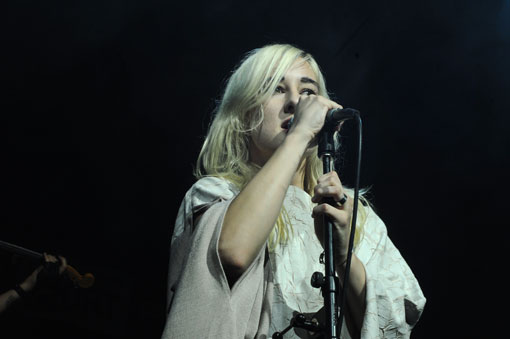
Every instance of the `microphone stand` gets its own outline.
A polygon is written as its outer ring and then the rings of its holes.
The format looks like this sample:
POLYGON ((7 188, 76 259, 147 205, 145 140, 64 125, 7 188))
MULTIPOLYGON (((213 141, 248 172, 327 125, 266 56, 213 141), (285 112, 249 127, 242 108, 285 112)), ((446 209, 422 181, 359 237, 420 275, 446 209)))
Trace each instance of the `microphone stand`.
MULTIPOLYGON (((319 135, 318 150, 318 156, 323 160, 323 172, 328 174, 333 168, 335 151, 334 138, 334 134, 339 124, 344 121, 350 119, 356 119, 358 130, 358 146, 356 162, 356 176, 355 181, 353 211, 347 257, 341 298, 340 301, 340 314, 337 316, 337 290, 339 285, 339 281, 335 274, 335 268, 333 234, 333 226, 332 221, 328 218, 324 216, 324 224, 325 226, 323 244, 324 244, 324 256, 321 255, 321 264, 324 259, 325 269, 325 276, 320 272, 315 272, 311 277, 311 286, 322 289, 322 293, 324 297, 325 321, 325 327, 308 320, 304 315, 299 313, 295 315, 291 321, 290 325, 281 332, 275 332, 272 336, 273 339, 282 339, 284 334, 294 327, 303 328, 315 332, 323 332, 326 339, 336 339, 340 337, 342 326, 346 295, 348 284, 356 226, 359 195, 359 183, 361 162, 362 128, 362 124, 359 111, 348 108, 335 110, 337 112, 331 112, 331 122, 327 118, 324 126, 319 135)), ((336 202, 332 199, 328 199, 323 201, 335 206, 336 202)))
MULTIPOLYGON (((336 298, 337 288, 337 283, 335 275, 334 245, 333 242, 333 225, 330 218, 324 216, 324 237, 323 241, 324 247, 324 253, 325 275, 322 281, 322 293, 324 298, 325 318, 325 331, 326 338, 330 339, 338 338, 337 331, 337 302, 336 298)), ((337 126, 324 126, 319 139, 318 150, 318 156, 323 160, 323 173, 329 173, 333 168, 335 147, 334 146, 334 133, 337 126)), ((334 204, 329 198, 327 203, 334 204)))
MULTIPOLYGON (((316 277, 312 277, 312 285, 315 287, 321 287, 324 298, 325 318, 325 337, 329 339, 335 339, 340 337, 345 306, 346 292, 348 288, 348 283, 356 225, 359 194, 359 184, 361 157, 361 119, 358 111, 351 109, 344 109, 346 115, 342 120, 356 118, 358 125, 358 145, 354 203, 347 257, 341 298, 340 301, 340 313, 337 317, 337 300, 338 280, 335 275, 335 265, 333 235, 333 225, 330 218, 324 216, 324 253, 325 275, 322 279, 316 277)), ((334 141, 334 134, 340 121, 338 123, 325 125, 321 131, 319 138, 318 149, 318 156, 323 160, 323 169, 324 173, 328 173, 333 169, 335 148, 334 141)), ((329 198, 326 202, 333 205, 336 203, 329 198)))

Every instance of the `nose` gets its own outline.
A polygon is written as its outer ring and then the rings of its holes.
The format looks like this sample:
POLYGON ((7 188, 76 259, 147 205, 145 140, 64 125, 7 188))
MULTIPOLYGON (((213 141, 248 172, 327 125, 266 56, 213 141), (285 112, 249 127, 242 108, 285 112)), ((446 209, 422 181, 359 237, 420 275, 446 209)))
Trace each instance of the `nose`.
POLYGON ((296 107, 299 101, 299 95, 297 91, 293 90, 289 90, 286 94, 286 101, 284 105, 284 112, 288 114, 294 114, 296 109, 296 107))

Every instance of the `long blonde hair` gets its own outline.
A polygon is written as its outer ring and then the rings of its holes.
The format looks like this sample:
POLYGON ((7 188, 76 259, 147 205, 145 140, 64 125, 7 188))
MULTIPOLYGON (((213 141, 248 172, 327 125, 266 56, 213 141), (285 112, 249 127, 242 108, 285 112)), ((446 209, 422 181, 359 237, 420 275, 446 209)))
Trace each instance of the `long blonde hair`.
MULTIPOLYGON (((255 130, 262 122, 264 118, 263 105, 274 92, 280 81, 291 66, 299 58, 308 63, 316 75, 319 86, 318 95, 329 98, 326 88, 325 80, 318 65, 311 55, 291 45, 285 44, 272 44, 250 51, 236 68, 229 79, 220 102, 216 109, 206 137, 198 158, 194 173, 197 179, 207 176, 213 176, 223 178, 233 183, 239 190, 243 189, 258 171, 259 167, 250 162, 249 149, 251 132, 255 130)), ((322 173, 322 164, 314 151, 305 159, 304 190, 311 195, 319 177, 322 173)), ((285 242, 292 230, 286 211, 283 207, 269 240, 270 249, 274 249, 277 243, 285 242)), ((363 225, 365 217, 364 210, 358 219, 363 225)), ((357 237, 356 245, 359 241, 359 231, 357 237)))

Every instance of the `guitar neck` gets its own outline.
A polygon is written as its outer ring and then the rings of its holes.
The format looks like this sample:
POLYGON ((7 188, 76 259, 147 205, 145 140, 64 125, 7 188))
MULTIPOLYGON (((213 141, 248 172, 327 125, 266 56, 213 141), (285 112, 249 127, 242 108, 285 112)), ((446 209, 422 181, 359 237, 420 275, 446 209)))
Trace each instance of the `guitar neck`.
POLYGON ((42 254, 22 247, 2 241, 0 239, 0 249, 1 249, 17 254, 30 257, 34 259, 40 259, 42 258, 42 254))

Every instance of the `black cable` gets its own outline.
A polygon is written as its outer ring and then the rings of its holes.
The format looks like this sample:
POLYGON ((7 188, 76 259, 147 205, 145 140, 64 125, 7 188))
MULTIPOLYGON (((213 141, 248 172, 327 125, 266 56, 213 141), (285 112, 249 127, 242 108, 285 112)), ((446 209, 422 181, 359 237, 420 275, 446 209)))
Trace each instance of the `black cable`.
POLYGON ((340 338, 342 328, 344 311, 346 295, 347 295, 348 283, 350 271, 356 228, 357 216, 359 197, 359 190, 360 174, 361 162, 362 140, 362 122, 359 114, 356 114, 355 119, 357 124, 358 138, 358 148, 356 156, 356 168, 355 175, 354 196, 353 213, 351 225, 351 229, 348 247, 346 266, 343 283, 342 294, 340 302, 340 310, 339 319, 337 325, 337 332, 340 338))

